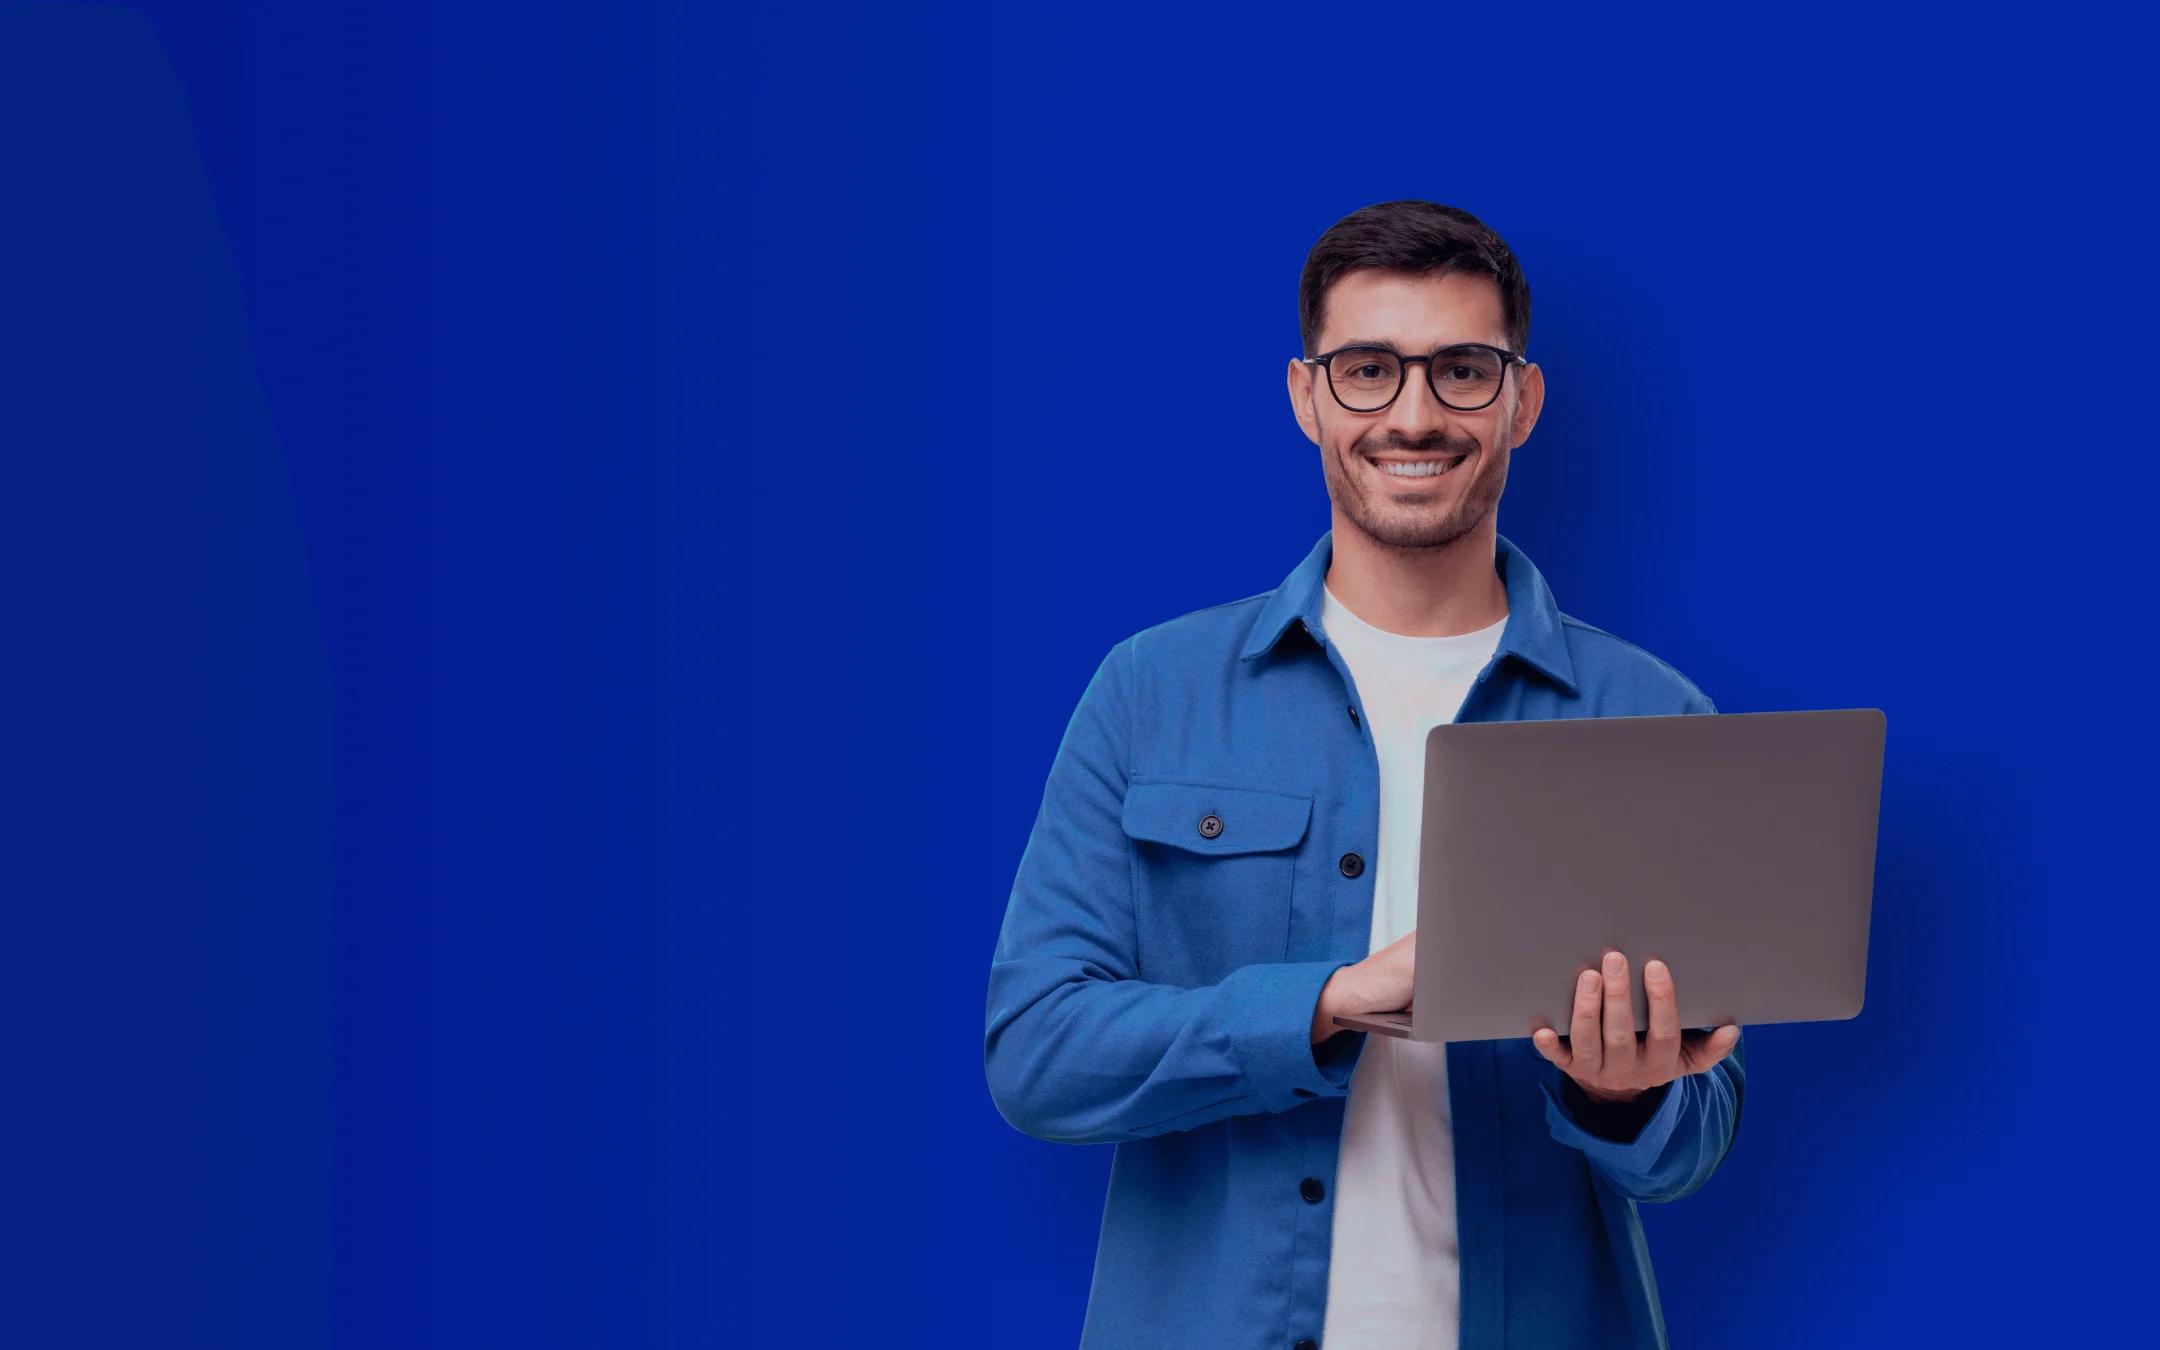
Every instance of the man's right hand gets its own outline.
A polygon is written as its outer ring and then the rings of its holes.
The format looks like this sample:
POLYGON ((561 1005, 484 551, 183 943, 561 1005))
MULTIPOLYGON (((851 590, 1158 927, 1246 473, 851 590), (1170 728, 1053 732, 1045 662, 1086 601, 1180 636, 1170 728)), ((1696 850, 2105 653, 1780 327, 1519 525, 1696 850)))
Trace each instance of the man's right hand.
POLYGON ((1408 1010, 1412 1001, 1416 930, 1377 951, 1360 962, 1337 969, 1320 992, 1311 1029, 1311 1040, 1315 1045, 1344 1029, 1332 1025, 1336 1014, 1364 1014, 1408 1010))

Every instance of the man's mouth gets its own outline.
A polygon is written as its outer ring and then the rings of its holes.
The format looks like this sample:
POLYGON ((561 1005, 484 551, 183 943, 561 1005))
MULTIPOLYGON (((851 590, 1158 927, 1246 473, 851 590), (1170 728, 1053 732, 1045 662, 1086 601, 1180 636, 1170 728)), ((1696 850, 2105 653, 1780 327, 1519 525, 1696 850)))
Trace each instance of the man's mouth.
POLYGON ((1395 481, 1421 484, 1430 480, 1447 476, 1468 459, 1471 452, 1454 455, 1418 455, 1390 453, 1382 456, 1369 456, 1365 457, 1379 472, 1395 481))

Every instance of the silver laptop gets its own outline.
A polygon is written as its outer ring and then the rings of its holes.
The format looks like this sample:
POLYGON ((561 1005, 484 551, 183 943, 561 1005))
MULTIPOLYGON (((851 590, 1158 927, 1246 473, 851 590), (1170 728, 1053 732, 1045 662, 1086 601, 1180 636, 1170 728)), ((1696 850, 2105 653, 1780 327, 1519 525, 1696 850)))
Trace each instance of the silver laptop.
POLYGON ((1649 1026, 1641 966, 1661 958, 1673 974, 1681 1027, 1852 1019, 1863 1007, 1886 721, 1879 708, 1734 714, 1619 717, 1436 725, 1427 737, 1419 884, 1417 963, 1410 1012, 1336 1017, 1339 1026, 1424 1041, 1526 1038, 1542 1026, 1569 1032, 1575 977, 1612 946, 1628 956, 1638 1032, 1649 1026))

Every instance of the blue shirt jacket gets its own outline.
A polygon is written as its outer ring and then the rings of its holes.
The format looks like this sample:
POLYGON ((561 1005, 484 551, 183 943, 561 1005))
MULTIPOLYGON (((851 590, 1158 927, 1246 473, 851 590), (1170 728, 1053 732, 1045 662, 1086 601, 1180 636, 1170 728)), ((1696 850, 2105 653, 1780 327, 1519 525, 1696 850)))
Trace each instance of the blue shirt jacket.
MULTIPOLYGON (((984 1064, 993 1101, 1011 1125, 1042 1140, 1116 1144, 1082 1347, 1315 1347, 1322 1343, 1336 1164, 1349 1082, 1365 1036, 1344 1032, 1315 1047, 1308 1034, 1320 990, 1333 971, 1368 955, 1379 802, 1379 766, 1353 679, 1319 620, 1331 531, 1276 590, 1183 615, 1119 641, 1091 677, 1055 755, 996 945, 988 985, 984 1064)), ((1614 1107, 1592 1102, 1525 1038, 1449 1044, 1464 1347, 1664 1347, 1667 1339, 1637 1205, 1681 1198, 1705 1184, 1734 1141, 1745 1085, 1744 1037, 1721 1063, 1614 1107)), ((1510 610, 1496 651, 1466 695, 1459 722, 1716 712, 1713 702, 1676 669, 1627 641, 1562 613, 1532 560, 1501 535, 1495 551, 1510 610)))

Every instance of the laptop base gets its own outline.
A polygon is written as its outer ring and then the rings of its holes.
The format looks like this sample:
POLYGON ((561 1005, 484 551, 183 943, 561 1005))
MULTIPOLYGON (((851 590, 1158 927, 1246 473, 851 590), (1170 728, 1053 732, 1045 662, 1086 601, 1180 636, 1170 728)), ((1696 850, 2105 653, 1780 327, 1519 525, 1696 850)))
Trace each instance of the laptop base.
POLYGON ((1410 1012, 1401 1012, 1364 1014, 1358 1015, 1340 1014, 1334 1015, 1333 1022, 1339 1028, 1364 1031, 1406 1039, 1411 1037, 1412 1018, 1410 1012))

